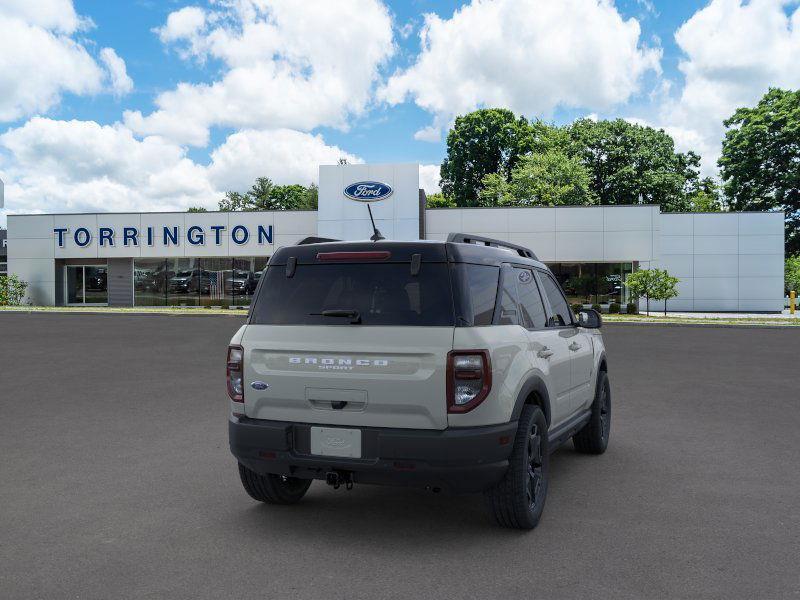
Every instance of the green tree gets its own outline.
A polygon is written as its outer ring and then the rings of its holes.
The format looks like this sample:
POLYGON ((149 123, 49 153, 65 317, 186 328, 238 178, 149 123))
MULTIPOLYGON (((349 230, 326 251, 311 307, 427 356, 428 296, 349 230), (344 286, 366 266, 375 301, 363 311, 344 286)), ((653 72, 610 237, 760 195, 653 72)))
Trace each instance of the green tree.
POLYGON ((520 155, 527 153, 534 149, 537 131, 524 117, 516 117, 511 110, 491 108, 478 110, 456 118, 455 123, 447 137, 447 154, 440 168, 441 186, 444 195, 453 199, 458 206, 477 206, 484 176, 493 173, 500 173, 508 181, 520 155))
POLYGON ((787 257, 785 261, 785 290, 787 294, 792 291, 794 291, 800 294, 800 255, 787 257))
POLYGON ((269 210, 298 210, 303 209, 307 206, 308 196, 308 190, 304 186, 296 184, 291 185, 273 186, 270 192, 269 199, 269 210))
POLYGON ((455 202, 451 199, 445 196, 441 193, 433 193, 435 194, 426 195, 426 204, 427 208, 447 208, 456 206, 455 202))
POLYGON ((696 186, 689 191, 687 199, 689 205, 688 210, 695 212, 721 212, 727 209, 723 199, 719 185, 710 176, 698 181, 696 186))
POLYGON ((309 187, 305 190, 305 202, 303 208, 305 210, 318 210, 318 187, 315 183, 311 183, 309 187))
POLYGON ((274 185, 270 179, 265 177, 259 177, 255 181, 250 190, 244 194, 234 191, 226 192, 225 198, 219 202, 219 211, 261 211, 284 210, 317 210, 318 204, 318 188, 314 183, 307 188, 299 184, 281 185, 274 185))
POLYGON ((484 176, 482 180, 477 203, 478 206, 502 206, 511 204, 510 189, 510 185, 504 176, 499 173, 489 173, 484 176))
POLYGON ((646 298, 646 307, 647 313, 649 316, 649 304, 650 298, 657 294, 658 278, 657 269, 640 269, 628 275, 626 279, 625 283, 632 297, 638 300, 643 297, 646 298))
POLYGON ((727 196, 732 210, 783 210, 786 214, 785 250, 788 255, 800 252, 800 91, 789 91, 772 88, 763 97, 754 108, 739 108, 724 124, 727 129, 722 145, 722 153, 718 163, 727 196))
POLYGON ((28 283, 20 279, 17 275, 13 273, 9 275, 0 275, 0 305, 15 306, 19 306, 24 298, 28 283))
POLYGON ((233 191, 227 191, 224 199, 219 201, 219 211, 238 211, 253 210, 250 206, 249 198, 247 194, 243 194, 233 191))
POLYGON ((273 210, 272 194, 275 187, 272 181, 266 177, 257 177, 250 190, 246 194, 247 202, 245 210, 257 211, 262 210, 273 210))
POLYGON ((664 314, 666 317, 667 311, 667 304, 668 300, 678 296, 677 286, 679 282, 679 279, 671 275, 665 270, 654 269, 657 270, 655 292, 651 297, 656 300, 664 300, 664 314))
POLYGON ((200 207, 189 207, 188 210, 189 213, 203 213, 208 212, 206 208, 200 207))
POLYGON ((550 150, 543 153, 532 153, 521 158, 512 173, 506 204, 514 206, 547 206, 570 205, 586 205, 594 203, 590 188, 590 177, 587 170, 578 158, 570 157, 558 150, 550 150))
POLYGON ((579 119, 567 127, 570 138, 569 154, 579 157, 589 172, 591 180, 590 188, 600 204, 616 205, 636 203, 641 196, 642 203, 659 204, 665 212, 685 211, 690 209, 686 192, 695 186, 698 178, 700 157, 693 152, 683 153, 676 152, 673 138, 663 131, 618 119, 611 121, 595 121, 588 119, 579 119))

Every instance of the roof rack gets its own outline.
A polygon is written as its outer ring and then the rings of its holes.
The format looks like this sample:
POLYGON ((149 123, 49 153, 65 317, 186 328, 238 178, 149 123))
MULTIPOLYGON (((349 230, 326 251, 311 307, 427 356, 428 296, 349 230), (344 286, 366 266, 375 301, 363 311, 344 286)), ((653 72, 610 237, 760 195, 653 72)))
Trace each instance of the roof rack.
POLYGON ((338 239, 328 238, 314 236, 310 236, 303 239, 296 244, 299 245, 303 245, 320 243, 331 242, 343 241, 338 239))
POLYGON ((538 260, 538 258, 530 249, 511 243, 491 238, 462 233, 450 233, 447 238, 447 242, 458 243, 462 243, 487 246, 506 249, 516 252, 523 257, 538 260))

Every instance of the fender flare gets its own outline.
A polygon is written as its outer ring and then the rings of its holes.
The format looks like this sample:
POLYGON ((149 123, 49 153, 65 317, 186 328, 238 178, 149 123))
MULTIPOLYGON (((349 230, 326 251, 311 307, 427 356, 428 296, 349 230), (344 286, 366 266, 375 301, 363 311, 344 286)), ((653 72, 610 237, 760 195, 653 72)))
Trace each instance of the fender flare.
POLYGON ((597 361, 597 365, 598 377, 600 371, 608 371, 608 363, 605 350, 603 350, 600 354, 597 361), (602 367, 605 366, 605 368, 602 367))
POLYGON ((519 418, 526 402, 532 393, 536 393, 539 397, 541 401, 541 407, 549 428, 551 421, 551 410, 549 394, 548 390, 543 378, 539 374, 534 374, 527 379, 520 390, 516 399, 511 421, 517 421, 519 418))

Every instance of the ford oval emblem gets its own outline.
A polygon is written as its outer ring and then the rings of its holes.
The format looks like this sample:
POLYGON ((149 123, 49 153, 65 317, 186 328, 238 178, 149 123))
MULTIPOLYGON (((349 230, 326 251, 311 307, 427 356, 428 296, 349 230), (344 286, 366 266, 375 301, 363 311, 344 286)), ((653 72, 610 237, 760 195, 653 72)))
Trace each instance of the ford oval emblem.
POLYGON ((259 390, 266 390, 269 386, 270 385, 266 383, 261 381, 255 381, 251 383, 251 387, 254 389, 259 390))
POLYGON ((383 183, 372 181, 364 181, 351 184, 344 189, 344 195, 351 199, 362 202, 373 202, 385 199, 392 195, 393 191, 392 187, 383 183))

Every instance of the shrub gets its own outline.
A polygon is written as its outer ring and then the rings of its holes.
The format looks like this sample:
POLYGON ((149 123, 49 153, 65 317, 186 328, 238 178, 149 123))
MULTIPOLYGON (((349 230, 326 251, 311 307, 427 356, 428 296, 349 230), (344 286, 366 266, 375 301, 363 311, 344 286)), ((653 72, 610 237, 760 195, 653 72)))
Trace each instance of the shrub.
POLYGON ((626 305, 626 308, 627 314, 638 314, 638 307, 636 303, 631 302, 626 305))
POLYGON ((591 308, 599 313, 600 312, 602 311, 601 305, 594 303, 596 304, 592 304, 591 308))
POLYGON ((9 275, 0 275, 0 305, 15 306, 19 306, 24 298, 28 283, 21 280, 14 274, 9 275))
POLYGON ((613 314, 617 314, 621 312, 621 307, 619 303, 613 302, 609 304, 609 313, 613 314))
POLYGON ((578 313, 583 310, 583 305, 579 303, 575 303, 571 305, 573 312, 577 314, 578 313))

